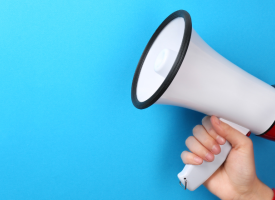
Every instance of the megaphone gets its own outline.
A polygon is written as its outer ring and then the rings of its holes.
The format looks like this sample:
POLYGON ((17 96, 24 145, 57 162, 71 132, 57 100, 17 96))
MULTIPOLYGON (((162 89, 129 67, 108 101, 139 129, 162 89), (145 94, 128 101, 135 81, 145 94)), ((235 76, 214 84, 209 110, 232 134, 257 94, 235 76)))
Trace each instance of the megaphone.
MULTIPOLYGON (((132 84, 131 96, 134 106, 139 109, 143 109, 155 104, 161 104, 179 106, 201 112, 207 115, 214 115, 218 117, 223 121, 244 134, 253 133, 266 139, 275 140, 275 89, 271 86, 251 75, 229 61, 215 51, 205 43, 192 27, 191 17, 187 11, 180 10, 173 13, 166 18, 157 29, 150 39, 141 56, 135 72, 132 84)), ((186 188, 193 191, 209 178, 220 166, 225 160, 232 147, 227 141, 221 148, 221 153, 215 156, 214 162, 208 162, 204 161, 201 165, 185 165, 184 169, 178 175, 181 184, 186 188)))

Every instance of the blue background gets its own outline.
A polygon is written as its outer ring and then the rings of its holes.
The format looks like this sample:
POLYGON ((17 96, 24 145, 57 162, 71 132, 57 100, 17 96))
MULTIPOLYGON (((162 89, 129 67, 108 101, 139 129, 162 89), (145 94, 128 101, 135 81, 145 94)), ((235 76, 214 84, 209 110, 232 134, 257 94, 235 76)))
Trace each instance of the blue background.
MULTIPOLYGON (((184 191, 178 184, 177 174, 184 166, 179 155, 185 148, 185 140, 191 133, 192 128, 201 121, 202 114, 182 108, 156 105, 142 111, 135 108, 132 104, 130 96, 132 79, 137 63, 146 44, 157 27, 168 15, 177 10, 184 9, 190 13, 194 28, 208 44, 231 61, 250 73, 270 84, 275 84, 275 41, 274 37, 275 27, 274 11, 275 3, 271 1, 219 1, 181 0, 177 1, 151 0, 130 1, 90 0, 60 1, 56 0, 24 1, 2 1, 0 3, 0 199, 6 200, 83 199, 123 200, 136 199, 217 199, 202 186, 195 192, 184 191)), ((251 135, 254 144, 257 173, 260 179, 271 187, 275 187, 274 163, 275 143, 251 135)))

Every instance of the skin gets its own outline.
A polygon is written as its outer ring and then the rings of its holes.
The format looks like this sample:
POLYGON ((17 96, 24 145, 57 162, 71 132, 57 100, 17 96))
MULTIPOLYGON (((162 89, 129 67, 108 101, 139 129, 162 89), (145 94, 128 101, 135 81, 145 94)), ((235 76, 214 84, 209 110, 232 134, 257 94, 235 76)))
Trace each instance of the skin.
POLYGON ((202 125, 195 126, 193 130, 193 135, 186 139, 186 145, 191 152, 185 151, 182 152, 181 157, 185 164, 189 164, 198 165, 202 164, 203 160, 210 162, 214 160, 214 156, 220 153, 220 145, 224 144, 226 140, 232 145, 232 149, 223 165, 204 183, 204 186, 212 193, 221 199, 228 200, 240 200, 244 199, 255 200, 272 200, 274 194, 272 190, 258 179, 255 169, 253 146, 251 139, 224 123, 214 116, 205 116, 202 121, 202 125))

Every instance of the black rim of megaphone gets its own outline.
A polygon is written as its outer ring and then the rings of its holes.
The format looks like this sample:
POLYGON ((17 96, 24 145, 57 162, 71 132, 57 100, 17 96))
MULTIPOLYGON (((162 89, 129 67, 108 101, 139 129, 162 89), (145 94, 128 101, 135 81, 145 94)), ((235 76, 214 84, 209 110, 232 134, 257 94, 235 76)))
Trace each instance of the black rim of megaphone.
POLYGON ((167 17, 161 24, 150 39, 148 43, 143 52, 136 69, 133 80, 132 85, 131 95, 132 101, 135 107, 139 109, 144 109, 150 106, 156 102, 163 94, 167 89, 173 80, 177 73, 183 61, 188 48, 191 36, 192 30, 192 25, 191 18, 188 12, 184 10, 178 10, 167 17), (169 73, 166 78, 158 89, 150 98, 145 101, 141 102, 138 100, 136 92, 137 88, 137 85, 139 77, 143 64, 150 49, 156 39, 160 33, 166 26, 168 24, 174 19, 180 17, 182 17, 185 21, 185 28, 182 41, 179 52, 173 65, 169 73))

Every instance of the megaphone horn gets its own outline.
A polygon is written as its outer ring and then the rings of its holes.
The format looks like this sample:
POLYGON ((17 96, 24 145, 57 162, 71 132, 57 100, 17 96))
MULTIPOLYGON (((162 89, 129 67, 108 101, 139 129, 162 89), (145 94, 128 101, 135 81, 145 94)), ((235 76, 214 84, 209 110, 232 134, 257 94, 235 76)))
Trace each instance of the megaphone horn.
MULTIPOLYGON (((184 107, 201 112, 207 115, 214 115, 218 117, 223 121, 244 134, 251 132, 267 139, 275 140, 275 128, 274 124, 275 120, 275 91, 273 87, 246 72, 226 59, 215 51, 205 43, 192 27, 191 18, 188 11, 180 10, 173 13, 165 19, 152 36, 144 50, 137 67, 133 78, 131 95, 134 106, 140 109, 146 108, 154 104, 164 104, 184 107)), ((186 165, 182 172, 177 175, 181 182, 188 190, 194 190, 209 178, 219 167, 225 160, 232 146, 227 142, 226 144, 221 146, 221 153, 215 156, 214 162, 204 162, 200 165, 186 165)))

